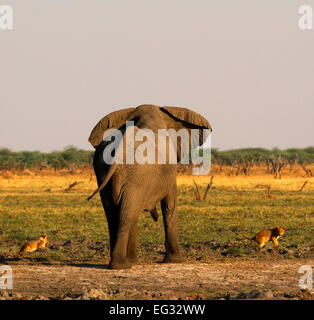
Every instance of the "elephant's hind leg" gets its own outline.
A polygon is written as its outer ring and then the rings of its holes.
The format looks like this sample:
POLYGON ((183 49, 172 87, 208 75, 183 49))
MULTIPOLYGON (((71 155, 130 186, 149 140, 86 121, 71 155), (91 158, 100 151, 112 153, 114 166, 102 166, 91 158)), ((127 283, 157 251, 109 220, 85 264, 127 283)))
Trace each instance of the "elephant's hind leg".
POLYGON ((130 228, 131 227, 127 225, 126 226, 124 222, 122 226, 121 224, 118 229, 116 244, 115 244, 109 265, 109 268, 114 269, 124 269, 129 268, 131 267, 131 263, 128 259, 127 254, 127 248, 129 236, 130 228))
POLYGON ((118 218, 118 208, 114 206, 112 199, 110 197, 106 196, 106 192, 107 194, 112 191, 105 190, 102 190, 100 194, 107 220, 109 232, 110 240, 110 254, 112 257, 113 249, 115 246, 118 228, 119 221, 118 218))
POLYGON ((133 264, 137 262, 138 261, 137 254, 138 243, 137 230, 137 218, 133 223, 130 228, 129 235, 128 243, 127 248, 127 260, 133 264))
POLYGON ((112 254, 111 260, 108 266, 112 269, 123 269, 132 267, 131 261, 134 260, 137 254, 137 219, 140 209, 137 203, 134 203, 134 197, 128 197, 124 195, 124 197, 121 202, 119 206, 119 224, 117 233, 116 242, 112 254))
POLYGON ((161 205, 163 217, 165 232, 165 239, 166 255, 163 261, 171 263, 178 263, 183 262, 184 259, 182 257, 179 250, 178 234, 177 229, 178 221, 176 199, 176 194, 174 195, 168 195, 161 201, 161 205))

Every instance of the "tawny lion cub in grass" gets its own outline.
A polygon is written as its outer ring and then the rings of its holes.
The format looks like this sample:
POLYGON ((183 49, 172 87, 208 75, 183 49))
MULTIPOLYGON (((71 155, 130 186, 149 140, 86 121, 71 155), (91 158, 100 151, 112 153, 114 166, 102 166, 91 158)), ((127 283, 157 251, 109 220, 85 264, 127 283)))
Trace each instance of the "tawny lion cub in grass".
POLYGON ((271 229, 265 229, 259 232, 253 237, 252 238, 244 236, 244 238, 248 239, 249 240, 253 240, 257 242, 259 247, 259 248, 263 248, 265 244, 271 240, 274 246, 277 247, 278 245, 278 238, 284 234, 287 229, 286 227, 282 227, 276 226, 275 228, 271 229))
POLYGON ((29 252, 33 252, 39 249, 44 249, 47 243, 49 242, 47 234, 43 234, 45 235, 40 236, 39 240, 36 240, 30 241, 23 245, 20 250, 20 254, 28 253, 29 252))

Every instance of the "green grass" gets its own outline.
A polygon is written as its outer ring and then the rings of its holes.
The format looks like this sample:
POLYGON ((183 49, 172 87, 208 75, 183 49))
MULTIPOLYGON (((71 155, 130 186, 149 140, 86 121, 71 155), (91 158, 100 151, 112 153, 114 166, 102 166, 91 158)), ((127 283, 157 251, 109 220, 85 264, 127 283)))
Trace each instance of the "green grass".
POLYGON ((237 239, 237 235, 231 231, 232 226, 240 233, 253 236, 257 232, 265 228, 271 228, 277 225, 288 227, 287 235, 279 242, 284 242, 288 245, 295 244, 313 243, 314 212, 313 211, 313 193, 307 192, 300 194, 290 194, 280 191, 272 192, 273 197, 270 198, 266 197, 264 192, 254 190, 254 189, 242 192, 240 197, 238 193, 231 190, 221 190, 217 188, 212 190, 207 200, 203 202, 195 202, 193 192, 180 194, 179 195, 180 237, 183 242, 204 241, 209 241, 214 240, 220 242, 224 242, 237 239))
MULTIPOLYGON (((301 193, 293 192, 288 188, 272 188, 272 198, 268 198, 263 190, 242 184, 243 179, 231 185, 220 182, 210 192, 205 202, 199 202, 195 200, 194 186, 189 181, 179 183, 178 192, 179 238, 181 245, 190 244, 206 244, 213 241, 222 245, 228 243, 239 244, 240 247, 228 248, 221 252, 228 252, 227 256, 249 256, 256 244, 240 239, 236 233, 252 236, 258 231, 278 225, 286 226, 288 230, 285 236, 279 240, 280 248, 289 248, 296 245, 295 253, 301 247, 313 247, 313 229, 314 224, 313 201, 313 192, 310 187, 301 193), (241 247, 243 243, 247 244, 245 248, 241 247)), ((15 183, 3 183, 0 193, 0 255, 9 251, 13 252, 18 250, 19 246, 27 240, 36 239, 43 233, 47 233, 51 244, 64 242, 71 239, 91 239, 96 242, 109 242, 109 237, 106 219, 99 198, 95 197, 92 201, 86 201, 86 198, 94 187, 95 182, 91 182, 87 179, 78 187, 67 193, 57 184, 67 185, 68 181, 51 182, 41 181, 39 177, 32 178, 24 177, 15 183), (52 184, 53 188, 51 192, 43 191, 52 184), (29 183, 22 183, 23 179, 30 179, 29 183)), ((147 250, 141 250, 142 254, 149 257, 152 247, 157 246, 159 251, 164 242, 164 232, 160 207, 158 207, 160 218, 156 224, 148 213, 141 214, 138 225, 140 246, 147 246, 147 250)), ((66 259, 68 252, 61 247, 56 250, 50 250, 44 257, 42 253, 32 253, 34 257, 45 259, 60 260, 66 259)), ((78 250, 77 257, 83 260, 93 259, 96 251, 92 248, 85 247, 78 250)), ((191 258, 200 258, 206 254, 197 248, 185 250, 191 258)), ((206 184, 201 184, 202 193, 206 184)), ((69 178, 75 180, 74 176, 69 178)))

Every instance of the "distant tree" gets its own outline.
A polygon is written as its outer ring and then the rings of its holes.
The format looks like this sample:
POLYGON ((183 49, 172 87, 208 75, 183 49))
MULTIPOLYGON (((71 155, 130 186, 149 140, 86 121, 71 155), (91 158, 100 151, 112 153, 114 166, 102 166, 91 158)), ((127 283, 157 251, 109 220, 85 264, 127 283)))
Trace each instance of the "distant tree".
MULTIPOLYGON (((211 149, 211 162, 219 167, 218 170, 222 171, 224 167, 231 167, 231 173, 235 169, 235 175, 241 173, 245 175, 250 175, 254 166, 266 165, 269 172, 273 174, 275 178, 281 178, 281 169, 288 165, 292 168, 296 165, 300 165, 308 177, 313 175, 310 167, 314 164, 314 147, 308 147, 306 148, 293 148, 282 150, 276 148, 269 150, 261 148, 247 148, 227 150, 221 151, 215 148, 211 149)), ((18 169, 31 168, 43 169, 44 168, 53 168, 56 170, 66 168, 73 174, 77 168, 88 167, 92 168, 92 161, 94 152, 80 149, 73 146, 69 146, 61 151, 54 151, 47 153, 36 151, 22 151, 14 152, 7 148, 0 149, 0 169, 7 170, 14 168, 18 169)), ((188 156, 191 160, 192 155, 208 156, 203 149, 193 150, 188 156)))
POLYGON ((288 161, 287 162, 288 156, 287 152, 281 150, 277 148, 275 148, 271 150, 270 151, 266 157, 266 162, 267 160, 269 164, 270 163, 272 170, 271 172, 273 173, 275 179, 281 179, 281 173, 283 168, 287 165, 288 161))
POLYGON ((299 151, 298 156, 298 162, 301 167, 309 178, 313 176, 313 174, 311 170, 308 166, 313 164, 314 160, 314 151, 313 153, 314 148, 309 147, 309 148, 304 149, 299 151))

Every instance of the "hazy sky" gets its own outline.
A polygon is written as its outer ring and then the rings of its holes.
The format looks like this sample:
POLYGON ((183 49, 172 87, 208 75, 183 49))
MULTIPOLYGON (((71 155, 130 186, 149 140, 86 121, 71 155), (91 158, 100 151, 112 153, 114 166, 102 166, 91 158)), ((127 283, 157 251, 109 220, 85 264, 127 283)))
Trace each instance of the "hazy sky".
POLYGON ((118 0, 81 0, 20 1, 0 0, 0 4, 12 5, 14 12, 14 29, 10 31, 0 31, 0 147, 8 147, 14 150, 36 150, 49 151, 63 148, 70 144, 86 149, 92 149, 87 140, 92 128, 104 116, 117 108, 131 107, 146 103, 188 107, 204 115, 213 127, 212 145, 221 149, 245 147, 302 147, 313 145, 314 95, 314 30, 301 31, 298 27, 298 9, 301 4, 310 4, 314 10, 314 0, 299 1, 273 0, 118 0))

